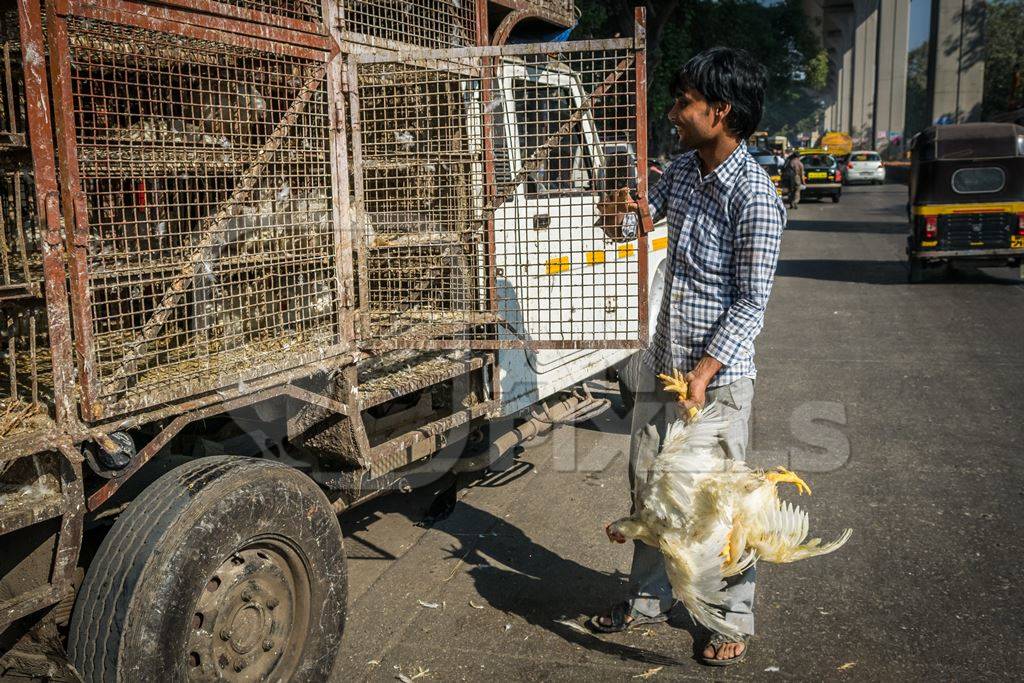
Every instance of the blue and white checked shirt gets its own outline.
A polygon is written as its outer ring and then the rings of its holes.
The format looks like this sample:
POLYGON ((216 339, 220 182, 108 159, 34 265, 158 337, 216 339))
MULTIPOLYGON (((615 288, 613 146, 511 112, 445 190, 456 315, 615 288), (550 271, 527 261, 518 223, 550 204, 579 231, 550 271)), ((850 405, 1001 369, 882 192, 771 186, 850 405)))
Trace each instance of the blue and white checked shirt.
POLYGON ((710 174, 702 177, 699 157, 692 151, 679 157, 670 165, 648 199, 655 220, 668 216, 668 249, 664 295, 653 338, 642 360, 659 374, 677 369, 690 372, 706 352, 724 365, 708 387, 725 385, 744 377, 755 378, 754 339, 763 327, 764 314, 774 279, 786 213, 772 181, 742 144, 710 174))

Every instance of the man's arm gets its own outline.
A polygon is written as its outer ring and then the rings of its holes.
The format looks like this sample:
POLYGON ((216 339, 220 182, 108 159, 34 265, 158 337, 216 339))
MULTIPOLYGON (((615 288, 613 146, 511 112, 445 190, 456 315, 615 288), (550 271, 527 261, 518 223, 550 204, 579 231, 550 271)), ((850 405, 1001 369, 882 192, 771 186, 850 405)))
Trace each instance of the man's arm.
POLYGON ((722 367, 733 365, 752 354, 754 340, 762 328, 764 315, 774 278, 785 220, 783 211, 776 197, 765 195, 755 195, 746 202, 738 217, 733 244, 734 278, 739 295, 720 320, 705 351, 705 355, 687 376, 689 384, 689 397, 683 408, 704 405, 707 386, 722 367))

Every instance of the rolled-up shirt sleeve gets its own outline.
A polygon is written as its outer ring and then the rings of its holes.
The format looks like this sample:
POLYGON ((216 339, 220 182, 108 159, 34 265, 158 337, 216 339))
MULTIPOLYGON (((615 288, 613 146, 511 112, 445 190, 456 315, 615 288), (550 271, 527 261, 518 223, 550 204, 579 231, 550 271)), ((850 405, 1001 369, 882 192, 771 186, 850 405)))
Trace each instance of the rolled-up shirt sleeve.
POLYGON ((721 317, 705 352, 727 367, 753 355, 754 340, 763 327, 764 315, 774 279, 785 221, 785 211, 777 197, 757 193, 746 200, 739 213, 733 241, 734 280, 738 289, 737 298, 721 317))
POLYGON ((667 168, 653 188, 649 188, 648 197, 648 203, 653 223, 659 221, 666 216, 668 205, 668 200, 671 189, 672 181, 678 162, 673 162, 667 168))

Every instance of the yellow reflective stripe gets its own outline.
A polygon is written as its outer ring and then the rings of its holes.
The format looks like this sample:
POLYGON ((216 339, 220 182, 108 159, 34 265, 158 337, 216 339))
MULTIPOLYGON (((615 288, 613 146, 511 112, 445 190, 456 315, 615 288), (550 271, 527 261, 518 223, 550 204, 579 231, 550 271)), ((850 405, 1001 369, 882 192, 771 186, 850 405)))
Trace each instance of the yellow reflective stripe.
POLYGON ((659 237, 652 240, 652 250, 655 251, 667 248, 668 242, 668 237, 659 237))
POLYGON ((1024 202, 989 202, 984 203, 942 204, 918 206, 912 207, 912 215, 928 216, 935 215, 943 215, 967 213, 1024 213, 1024 202))
MULTIPOLYGON (((570 256, 560 256, 548 259, 544 265, 547 275, 556 275, 571 270, 572 265, 570 256)), ((610 259, 607 250, 592 250, 584 253, 584 260, 586 265, 593 266, 605 263, 610 259)), ((615 258, 624 259, 635 256, 637 248, 634 243, 625 243, 617 246, 615 253, 615 258)), ((668 242, 667 237, 660 237, 652 240, 652 250, 666 249, 668 242)))
POLYGON ((937 246, 938 242, 936 241, 922 241, 921 244, 922 247, 932 247, 937 246))
POLYGON ((570 269, 570 258, 566 256, 550 258, 546 262, 546 270, 548 275, 557 274, 566 271, 570 269))

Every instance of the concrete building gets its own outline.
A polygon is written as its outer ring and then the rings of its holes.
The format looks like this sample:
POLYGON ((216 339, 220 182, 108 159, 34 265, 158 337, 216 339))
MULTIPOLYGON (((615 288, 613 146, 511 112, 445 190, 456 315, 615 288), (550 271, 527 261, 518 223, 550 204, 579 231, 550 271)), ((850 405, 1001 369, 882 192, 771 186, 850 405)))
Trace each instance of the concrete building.
MULTIPOLYGON (((894 155, 902 151, 905 119, 910 0, 805 0, 804 9, 830 58, 830 75, 823 126, 827 130, 840 130, 850 133, 856 147, 874 149, 894 155)), ((984 75, 983 47, 984 33, 984 0, 932 0, 929 67, 929 99, 933 122, 959 122, 977 120, 980 114, 984 75)))

